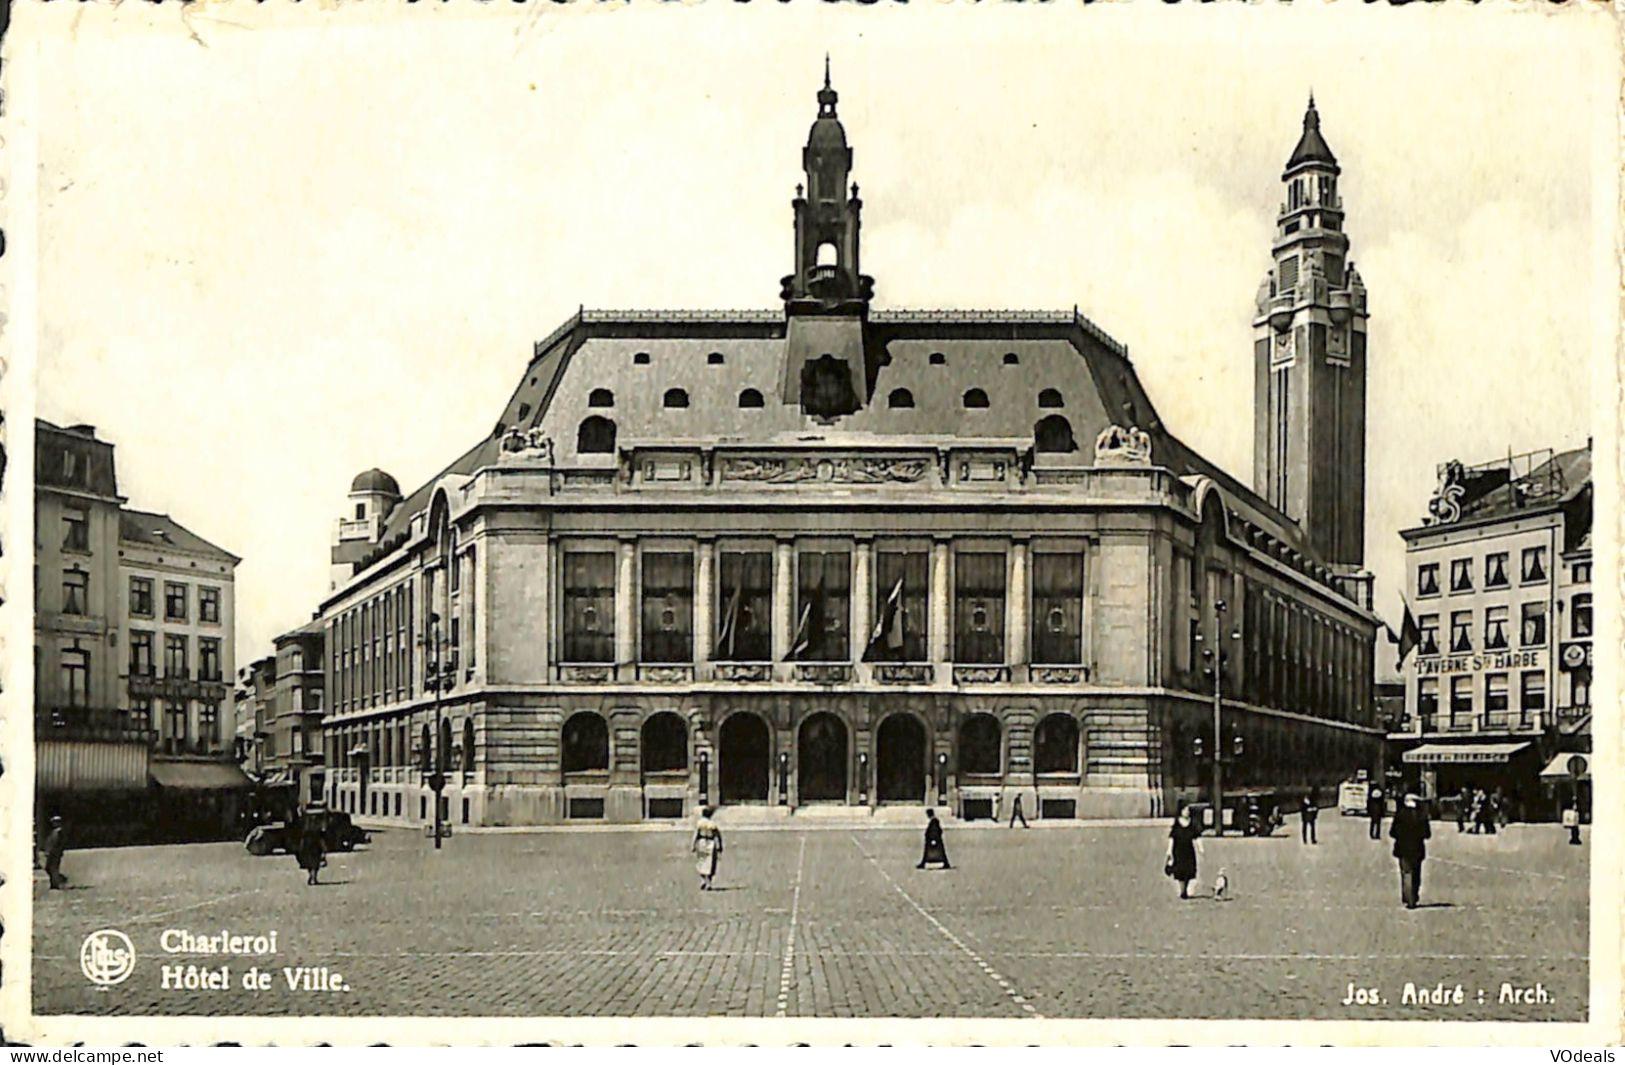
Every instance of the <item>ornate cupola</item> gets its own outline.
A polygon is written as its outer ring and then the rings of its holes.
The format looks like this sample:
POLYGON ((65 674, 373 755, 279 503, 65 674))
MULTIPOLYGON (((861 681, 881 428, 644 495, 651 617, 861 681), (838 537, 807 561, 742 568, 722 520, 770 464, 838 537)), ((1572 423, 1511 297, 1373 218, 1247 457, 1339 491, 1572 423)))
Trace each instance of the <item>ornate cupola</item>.
POLYGON ((785 403, 798 403, 809 418, 825 423, 861 408, 874 375, 869 363, 879 356, 865 351, 865 324, 874 281, 859 270, 861 200, 855 182, 847 193, 853 157, 836 110, 838 95, 831 84, 827 55, 823 88, 817 93, 818 111, 803 152, 804 184, 797 186, 793 204, 795 231, 795 273, 783 278, 781 293, 787 315, 786 354, 781 390, 785 403))

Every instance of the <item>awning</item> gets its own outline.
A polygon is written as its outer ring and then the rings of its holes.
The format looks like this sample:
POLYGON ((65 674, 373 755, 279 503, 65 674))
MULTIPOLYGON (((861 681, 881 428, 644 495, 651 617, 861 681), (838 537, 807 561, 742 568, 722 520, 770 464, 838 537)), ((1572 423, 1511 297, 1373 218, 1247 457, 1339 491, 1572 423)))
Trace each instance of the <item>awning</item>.
POLYGON ((1585 780, 1590 780, 1589 765, 1590 755, 1577 752, 1559 752, 1541 772, 1540 777, 1545 780, 1555 778, 1585 780), (1571 768, 1571 763, 1579 771, 1575 774, 1571 768))
POLYGON ((173 790, 207 791, 224 790, 252 790, 253 782, 238 766, 216 762, 154 762, 149 767, 150 778, 159 786, 173 790))
POLYGON ((1471 744, 1424 744, 1404 752, 1402 761, 1411 764, 1503 764, 1509 761, 1513 756, 1529 747, 1529 743, 1471 744))

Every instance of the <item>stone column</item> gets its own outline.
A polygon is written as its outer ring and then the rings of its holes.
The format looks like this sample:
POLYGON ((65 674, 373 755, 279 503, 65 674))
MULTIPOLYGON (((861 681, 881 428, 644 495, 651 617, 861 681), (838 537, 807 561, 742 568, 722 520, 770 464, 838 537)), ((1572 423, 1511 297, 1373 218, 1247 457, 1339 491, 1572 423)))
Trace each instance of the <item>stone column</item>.
POLYGON ((776 541, 774 556, 774 583, 772 617, 772 650, 774 663, 782 662, 788 654, 794 634, 794 621, 793 542, 787 538, 776 541))
POLYGON ((1006 616, 1006 661, 1016 667, 1023 667, 1028 661, 1029 618, 1028 570, 1029 542, 1023 538, 1015 540, 1012 544, 1008 586, 1006 592, 1007 603, 1006 616))
POLYGON ((944 538, 933 541, 930 562, 929 645, 929 658, 937 667, 939 672, 950 657, 950 641, 949 622, 950 616, 949 541, 944 538))
POLYGON ((710 661, 715 638, 714 603, 716 543, 712 538, 699 541, 695 583, 693 624, 694 634, 694 661, 698 663, 710 661))
POLYGON ((637 659, 636 630, 636 543, 631 537, 620 540, 616 578, 615 605, 615 657, 617 666, 634 672, 637 659))
MULTIPOLYGON (((542 629, 543 637, 533 651, 539 660, 535 676, 545 679, 550 677, 550 667, 556 656, 555 644, 556 634, 562 628, 554 619, 552 591, 556 582, 555 563, 556 552, 551 536, 544 538, 540 546, 541 563, 540 567, 539 586, 536 599, 543 622, 542 629)), ((530 579, 538 579, 534 573, 530 579)))
POLYGON ((849 648, 852 661, 861 661, 869 640, 873 623, 872 599, 874 542, 868 538, 857 540, 851 599, 850 622, 851 639, 849 648))

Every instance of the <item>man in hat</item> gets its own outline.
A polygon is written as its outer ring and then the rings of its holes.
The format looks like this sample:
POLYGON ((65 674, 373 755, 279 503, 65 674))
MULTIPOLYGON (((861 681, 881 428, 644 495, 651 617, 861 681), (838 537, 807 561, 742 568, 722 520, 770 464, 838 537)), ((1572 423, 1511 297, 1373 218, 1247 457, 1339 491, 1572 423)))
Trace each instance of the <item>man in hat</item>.
POLYGON ((68 879, 61 871, 61 864, 65 849, 65 835, 63 819, 60 815, 53 815, 50 819, 50 827, 42 846, 45 870, 48 877, 50 889, 62 889, 66 884, 68 879))
POLYGON ((1392 852, 1399 864, 1402 900, 1406 909, 1414 909, 1418 906, 1422 880, 1422 866, 1426 856, 1426 841, 1431 835, 1430 825, 1426 812, 1421 808, 1419 797, 1414 793, 1407 793, 1392 820, 1389 835, 1394 841, 1392 852))
POLYGON ((943 869, 951 868, 945 849, 942 828, 934 810, 927 810, 928 823, 924 835, 924 850, 917 869, 925 869, 928 863, 940 864, 943 869))

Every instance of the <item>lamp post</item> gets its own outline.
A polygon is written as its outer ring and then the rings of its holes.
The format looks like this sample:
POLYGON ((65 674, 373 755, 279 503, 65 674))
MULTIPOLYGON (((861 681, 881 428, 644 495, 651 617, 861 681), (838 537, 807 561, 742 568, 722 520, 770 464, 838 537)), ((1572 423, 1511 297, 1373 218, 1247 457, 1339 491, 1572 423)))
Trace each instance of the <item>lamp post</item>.
MULTIPOLYGON (((1224 751, 1222 724, 1222 686, 1223 668, 1228 659, 1221 644, 1220 648, 1203 647, 1202 656, 1206 663, 1204 670, 1213 680, 1212 725, 1212 769, 1211 786, 1215 836, 1223 835, 1223 773, 1224 751)), ((1214 602, 1216 634, 1223 634, 1224 618, 1227 608, 1226 600, 1218 599, 1214 602)), ((1243 634, 1237 629, 1229 633, 1231 640, 1239 642, 1243 634)), ((1203 642, 1203 634, 1197 633, 1196 640, 1203 642)))
POLYGON ((434 725, 425 759, 430 770, 427 781, 433 795, 434 817, 434 848, 439 851, 442 847, 442 827, 441 796, 446 782, 445 775, 449 753, 442 739, 441 692, 450 690, 455 680, 457 664, 454 660, 444 662, 443 645, 440 632, 440 615, 436 612, 430 612, 430 656, 426 664, 425 688, 432 693, 434 725))

